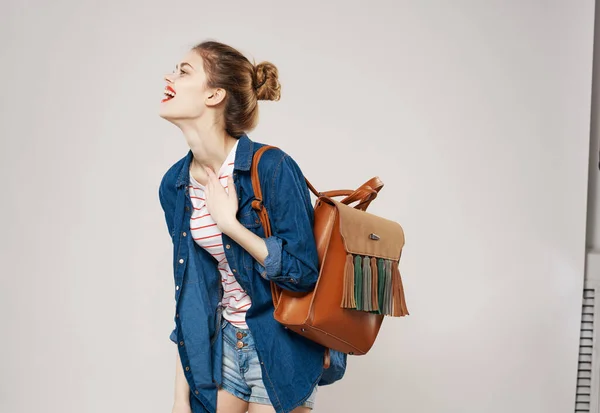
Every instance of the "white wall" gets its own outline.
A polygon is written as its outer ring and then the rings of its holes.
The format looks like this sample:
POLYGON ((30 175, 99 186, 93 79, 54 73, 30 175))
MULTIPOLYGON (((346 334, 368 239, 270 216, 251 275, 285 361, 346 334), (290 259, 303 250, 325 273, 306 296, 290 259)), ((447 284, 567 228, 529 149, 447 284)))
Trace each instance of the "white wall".
POLYGON ((208 37, 227 42, 260 61, 268 59, 280 67, 282 101, 262 103, 261 125, 249 137, 280 146, 293 155, 313 184, 323 190, 357 186, 376 174, 387 184, 370 210, 402 223, 407 241, 401 266, 411 316, 386 320, 378 341, 369 355, 351 358, 345 380, 320 391, 315 412, 505 413, 510 412, 564 413, 573 410, 585 248, 594 1, 440 1, 306 2, 165 2, 130 0, 112 3, 5 1, 0 22, 2 96, 0 166, 4 180, 0 219, 2 228, 0 318, 4 336, 0 350, 0 412, 166 412, 171 408, 176 347, 168 339, 174 317, 170 246, 157 196, 157 186, 165 170, 188 150, 179 131, 157 117, 164 73, 171 70, 189 46, 208 37))
MULTIPOLYGON (((593 343, 590 374, 591 382, 590 412, 600 411, 600 332, 597 320, 600 320, 600 307, 597 303, 600 296, 600 181, 599 177, 600 171, 600 161, 599 157, 600 147, 600 135, 598 111, 600 107, 600 66, 599 62, 600 56, 600 24, 596 24, 594 38, 594 59, 592 88, 590 142, 588 195, 587 226, 587 251, 585 273, 587 295, 594 295, 594 308, 586 307, 586 312, 595 312, 592 340, 593 343)), ((577 385, 585 386, 588 373, 583 370, 577 385)), ((585 407, 587 389, 582 387, 578 398, 585 402, 581 405, 585 407)), ((600 21, 600 8, 596 0, 596 22, 600 21)), ((580 361, 586 361, 588 351, 583 351, 584 355, 580 356, 580 361)), ((579 363, 580 368, 584 370, 589 366, 584 363, 579 363)), ((582 331, 582 336, 591 333, 582 331)))
MULTIPOLYGON (((596 63, 593 68, 592 96, 591 113, 591 131, 589 169, 589 192, 587 218, 587 247, 590 253, 600 253, 600 170, 599 166, 600 162, 599 158, 600 144, 600 130, 599 126, 600 120, 598 113, 600 106, 600 63, 598 63, 600 56, 600 28, 596 27, 594 38, 594 59, 596 63)), ((600 8, 596 6, 596 20, 600 22, 600 8)))

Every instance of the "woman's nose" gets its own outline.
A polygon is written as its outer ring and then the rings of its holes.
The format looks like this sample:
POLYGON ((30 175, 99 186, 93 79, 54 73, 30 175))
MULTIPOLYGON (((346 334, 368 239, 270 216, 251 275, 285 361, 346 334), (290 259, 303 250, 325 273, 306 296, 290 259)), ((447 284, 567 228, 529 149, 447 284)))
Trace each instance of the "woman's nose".
POLYGON ((164 80, 170 83, 174 82, 173 81, 173 73, 169 73, 165 75, 164 76, 164 80))

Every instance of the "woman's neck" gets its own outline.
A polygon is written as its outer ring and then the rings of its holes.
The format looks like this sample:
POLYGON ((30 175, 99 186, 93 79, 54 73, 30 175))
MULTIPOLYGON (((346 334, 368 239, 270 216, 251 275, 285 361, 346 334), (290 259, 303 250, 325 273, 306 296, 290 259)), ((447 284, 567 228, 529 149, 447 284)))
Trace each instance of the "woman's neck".
POLYGON ((202 185, 206 184, 208 177, 204 167, 209 167, 217 174, 228 155, 236 143, 237 139, 232 137, 225 133, 224 136, 196 140, 196 144, 191 147, 193 155, 190 165, 190 172, 196 181, 202 185))

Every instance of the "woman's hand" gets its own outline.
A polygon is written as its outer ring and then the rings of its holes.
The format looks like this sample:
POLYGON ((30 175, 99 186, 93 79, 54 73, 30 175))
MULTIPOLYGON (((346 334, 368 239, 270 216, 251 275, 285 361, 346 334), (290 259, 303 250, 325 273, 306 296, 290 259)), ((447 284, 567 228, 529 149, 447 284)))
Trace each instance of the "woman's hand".
POLYGON ((226 232, 226 229, 231 227, 237 221, 236 216, 238 208, 238 201, 232 175, 229 175, 227 179, 227 192, 221 184, 215 173, 209 167, 205 167, 208 177, 208 181, 205 187, 205 200, 207 209, 217 226, 222 232, 226 232))

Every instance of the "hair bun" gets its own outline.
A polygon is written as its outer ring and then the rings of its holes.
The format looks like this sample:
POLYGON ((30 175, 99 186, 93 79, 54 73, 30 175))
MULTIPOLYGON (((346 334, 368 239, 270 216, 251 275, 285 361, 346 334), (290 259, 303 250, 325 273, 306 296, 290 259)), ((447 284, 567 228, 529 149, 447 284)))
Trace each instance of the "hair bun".
POLYGON ((269 100, 276 101, 280 99, 281 86, 278 77, 278 70, 276 66, 270 62, 265 61, 258 64, 254 67, 254 88, 255 88, 258 100, 269 100))

